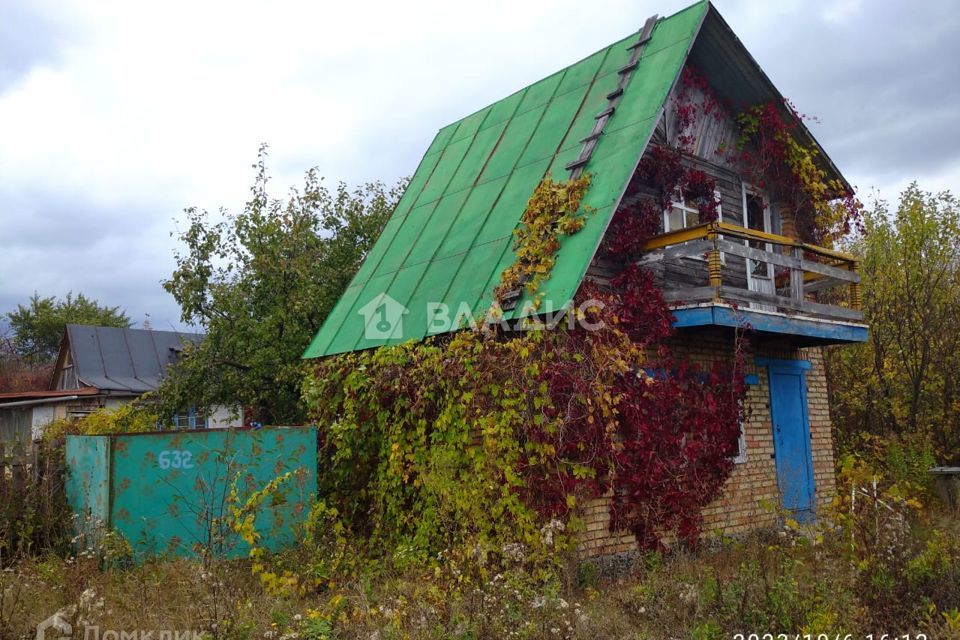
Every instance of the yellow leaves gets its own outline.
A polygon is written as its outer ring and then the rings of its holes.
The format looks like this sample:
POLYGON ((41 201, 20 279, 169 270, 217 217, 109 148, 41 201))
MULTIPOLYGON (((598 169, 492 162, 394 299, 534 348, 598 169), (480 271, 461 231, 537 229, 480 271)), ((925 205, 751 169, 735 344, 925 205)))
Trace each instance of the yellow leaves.
POLYGON ((918 499, 914 498, 910 498, 905 500, 903 505, 919 511, 923 510, 923 505, 918 499))
POLYGON ((264 568, 262 564, 257 563, 252 566, 252 570, 255 574, 259 571, 259 578, 266 591, 270 594, 276 597, 289 597, 295 595, 298 591, 299 581, 296 575, 286 570, 281 574, 263 570, 264 568))
MULTIPOLYGON (((531 195, 518 227, 514 231, 514 250, 517 260, 501 274, 500 283, 494 292, 495 306, 505 293, 522 288, 531 296, 536 293, 541 283, 548 277, 555 264, 555 255, 560 245, 560 237, 572 235, 582 229, 586 220, 580 209, 581 201, 590 183, 590 177, 586 175, 573 180, 555 183, 548 174, 531 195)), ((540 296, 533 300, 534 309, 539 309, 541 302, 540 296)))
POLYGON ((960 609, 953 608, 949 610, 941 612, 941 616, 943 617, 945 623, 952 633, 956 635, 960 635, 960 609))

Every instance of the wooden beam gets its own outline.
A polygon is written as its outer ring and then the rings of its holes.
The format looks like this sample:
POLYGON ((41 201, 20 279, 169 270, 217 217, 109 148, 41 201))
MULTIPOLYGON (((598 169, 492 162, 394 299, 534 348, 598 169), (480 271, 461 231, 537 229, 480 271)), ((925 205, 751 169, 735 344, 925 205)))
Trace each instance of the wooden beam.
POLYGON ((778 295, 738 289, 723 285, 720 292, 722 298, 744 302, 752 302, 773 305, 806 313, 820 315, 827 317, 858 321, 864 319, 861 311, 833 305, 829 305, 805 300, 794 300, 790 298, 778 295))
POLYGON ((721 238, 718 242, 718 248, 723 252, 761 262, 765 262, 793 269, 808 271, 848 282, 860 282, 860 275, 850 270, 777 253, 765 251, 721 238))
POLYGON ((824 276, 818 276, 815 280, 810 280, 804 279, 804 291, 807 293, 814 293, 842 286, 847 286, 851 283, 824 276))
POLYGON ((723 222, 714 223, 717 230, 725 235, 730 235, 736 237, 786 246, 791 246, 795 244, 794 240, 788 237, 748 228, 741 227, 741 226, 723 222))
POLYGON ((724 222, 713 223, 718 231, 725 234, 747 239, 771 243, 789 247, 799 247, 805 251, 845 262, 852 262, 856 260, 855 256, 847 253, 799 242, 791 238, 784 236, 747 228, 724 222))
POLYGON ((746 228, 726 222, 713 222, 693 226, 655 236, 646 243, 645 249, 650 250, 706 236, 711 231, 715 231, 727 236, 790 247, 798 247, 807 252, 826 257, 848 264, 856 264, 856 257, 847 253, 799 242, 789 237, 746 228))
POLYGON ((664 299, 669 302, 700 302, 713 300, 716 292, 714 287, 705 286, 703 287, 695 287, 683 289, 667 290, 662 292, 664 299))
POLYGON ((714 248, 713 243, 707 240, 701 240, 684 243, 654 250, 643 255, 637 262, 638 265, 644 265, 663 260, 687 257, 698 257, 714 248))
POLYGON ((803 266, 804 262, 802 258, 802 249, 796 246, 792 250, 794 254, 794 258, 797 259, 801 266, 801 269, 790 269, 790 296, 793 300, 804 301, 804 295, 803 266))
POLYGON ((689 227, 652 237, 644 246, 644 250, 647 251, 694 240, 706 238, 710 230, 710 224, 703 224, 689 227))

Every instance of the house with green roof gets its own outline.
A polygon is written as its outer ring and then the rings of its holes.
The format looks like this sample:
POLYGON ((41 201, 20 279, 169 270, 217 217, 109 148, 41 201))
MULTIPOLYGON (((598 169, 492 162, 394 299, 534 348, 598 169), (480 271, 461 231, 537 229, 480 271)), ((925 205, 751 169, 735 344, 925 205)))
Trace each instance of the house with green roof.
MULTIPOLYGON (((437 131, 399 203, 365 261, 303 356, 314 358, 418 340, 459 329, 457 318, 482 318, 494 307, 504 322, 568 310, 586 280, 604 286, 624 265, 603 252, 618 213, 655 202, 657 227, 633 262, 651 270, 674 315, 674 347, 695 361, 709 362, 730 357, 736 331, 750 330, 753 360, 737 465, 722 498, 704 512, 708 524, 734 533, 772 521, 764 503, 776 502, 800 520, 812 518, 833 492, 833 444, 822 353, 823 346, 865 341, 856 259, 827 245, 826 204, 853 195, 850 185, 712 4, 702 0, 666 18, 652 17, 623 39, 437 131), (547 176, 560 180, 591 176, 581 207, 589 213, 580 232, 562 237, 554 265, 537 290, 537 305, 525 289, 497 293, 503 272, 516 261, 515 233, 531 195, 547 176), (677 186, 659 197, 650 183, 650 161, 661 149, 676 149, 682 165, 710 183, 713 197, 677 186), (774 150, 789 154, 798 168, 789 188, 762 175, 748 159, 774 150), (824 187, 809 201, 797 200, 797 186, 809 185, 811 177, 824 187), (774 127, 772 135, 748 137, 765 127, 774 127)), ((607 518, 604 508, 587 505, 586 549, 592 554, 626 551, 631 542, 589 522, 607 518)))

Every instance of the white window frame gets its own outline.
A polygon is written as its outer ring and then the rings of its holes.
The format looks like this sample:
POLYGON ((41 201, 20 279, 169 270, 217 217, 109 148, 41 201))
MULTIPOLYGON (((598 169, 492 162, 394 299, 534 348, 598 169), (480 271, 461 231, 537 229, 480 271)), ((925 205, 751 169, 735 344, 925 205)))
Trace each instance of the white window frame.
MULTIPOLYGON (((687 214, 692 213, 699 216, 699 211, 697 207, 688 205, 683 196, 682 189, 677 189, 670 203, 670 207, 662 211, 663 233, 680 230, 678 229, 669 229, 670 216, 674 209, 680 209, 683 213, 683 229, 692 226, 687 223, 687 214)), ((717 203, 717 222, 723 222, 722 203, 722 195, 719 189, 715 189, 713 193, 717 203)), ((721 264, 726 264, 725 255, 722 251, 720 255, 721 264)), ((701 256, 692 256, 689 258, 698 260, 705 261, 705 258, 701 256)))
MULTIPOLYGON (((763 216, 764 232, 772 233, 773 224, 771 203, 765 191, 745 181, 742 183, 742 204, 743 228, 749 228, 748 211, 748 195, 760 198, 763 205, 763 216)), ((756 262, 746 258, 746 270, 748 289, 753 290, 752 280, 754 276, 751 262, 756 262)), ((772 263, 767 263, 767 278, 773 280, 775 275, 772 263)), ((765 251, 773 252, 773 245, 769 243, 764 243, 765 251)), ((750 240, 742 240, 745 246, 750 246, 750 240)))

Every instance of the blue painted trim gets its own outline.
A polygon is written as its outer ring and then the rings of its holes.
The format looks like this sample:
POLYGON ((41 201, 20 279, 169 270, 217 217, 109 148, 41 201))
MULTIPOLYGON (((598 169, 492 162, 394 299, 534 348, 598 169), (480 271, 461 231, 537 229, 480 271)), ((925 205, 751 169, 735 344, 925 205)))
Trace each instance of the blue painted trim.
POLYGON ((868 338, 867 327, 857 324, 826 322, 811 318, 803 318, 772 315, 744 309, 735 310, 727 306, 710 305, 708 306, 673 310, 674 320, 673 327, 678 328, 715 325, 737 328, 751 327, 754 331, 809 337, 827 342, 846 343, 865 342, 868 338))
POLYGON ((713 312, 714 307, 695 307, 697 308, 678 309, 673 311, 674 318, 673 327, 678 328, 716 324, 713 312))
POLYGON ((770 367, 778 369, 782 371, 791 372, 800 372, 812 369, 812 364, 806 360, 791 360, 771 358, 762 357, 758 357, 754 359, 757 367, 770 367))
MULTIPOLYGON (((647 376, 657 380, 665 380, 669 376, 673 376, 675 371, 668 372, 662 369, 646 368, 644 370, 647 376)), ((744 383, 749 386, 759 384, 759 378, 757 374, 748 374, 744 376, 744 383)), ((699 375, 701 383, 706 380, 706 373, 702 371, 699 375)))

